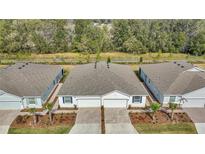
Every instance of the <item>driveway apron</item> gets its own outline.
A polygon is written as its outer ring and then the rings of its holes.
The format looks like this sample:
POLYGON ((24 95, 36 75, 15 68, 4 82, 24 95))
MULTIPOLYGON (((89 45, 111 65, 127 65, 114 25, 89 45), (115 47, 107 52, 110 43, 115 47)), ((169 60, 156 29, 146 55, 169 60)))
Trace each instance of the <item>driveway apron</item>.
POLYGON ((197 130, 198 134, 205 134, 205 109, 203 108, 184 108, 183 110, 187 113, 194 123, 197 130))
POLYGON ((108 134, 136 134, 138 133, 131 123, 128 112, 126 108, 106 108, 104 109, 105 121, 105 133, 108 134))
POLYGON ((10 125, 15 118, 16 118, 20 111, 18 110, 0 110, 0 134, 7 134, 8 132, 8 128, 9 130, 10 125))
POLYGON ((72 134, 101 134, 101 109, 99 108, 79 108, 79 110, 78 110, 75 124, 69 133, 72 134))

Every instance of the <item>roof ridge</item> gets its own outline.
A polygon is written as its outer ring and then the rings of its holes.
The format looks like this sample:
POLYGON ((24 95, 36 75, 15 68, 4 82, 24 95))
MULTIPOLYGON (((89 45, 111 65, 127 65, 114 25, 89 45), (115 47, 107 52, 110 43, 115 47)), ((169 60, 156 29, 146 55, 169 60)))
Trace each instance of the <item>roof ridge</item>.
POLYGON ((131 84, 126 81, 120 76, 118 75, 114 72, 110 70, 109 69, 110 72, 121 79, 128 84, 132 86, 131 84))

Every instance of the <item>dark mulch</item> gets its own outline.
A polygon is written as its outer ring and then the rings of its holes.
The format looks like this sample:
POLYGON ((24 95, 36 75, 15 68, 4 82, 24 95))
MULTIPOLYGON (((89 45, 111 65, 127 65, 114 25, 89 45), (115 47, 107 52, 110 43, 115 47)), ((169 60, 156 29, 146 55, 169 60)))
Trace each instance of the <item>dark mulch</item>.
MULTIPOLYGON (((12 122, 11 127, 12 128, 45 128, 49 126, 51 126, 49 119, 48 113, 47 115, 39 116, 37 116, 37 124, 35 125, 33 125, 33 116, 29 115, 28 115, 20 116, 22 115, 17 116, 17 118, 12 122)), ((76 118, 76 113, 63 113, 61 114, 54 114, 53 117, 53 122, 52 126, 67 125, 74 125, 76 118)))
POLYGON ((58 106, 58 110, 78 110, 78 108, 74 107, 67 107, 61 108, 63 107, 58 106))
MULTIPOLYGON (((42 108, 36 108, 36 112, 43 112, 45 110, 42 108)), ((24 109, 22 109, 21 112, 29 112, 31 110, 27 108, 24 109)))
POLYGON ((104 107, 102 105, 101 110, 101 130, 102 134, 105 134, 105 125, 104 112, 104 107))
MULTIPOLYGON (((170 114, 160 111, 157 111, 155 114, 156 119, 155 123, 162 124, 162 123, 165 124, 176 122, 176 123, 183 122, 192 122, 192 120, 190 118, 185 112, 177 113, 174 114, 174 119, 175 120, 171 121, 170 114)), ((153 113, 129 113, 130 118, 132 123, 134 124, 139 123, 153 123, 153 121, 151 115, 153 113)))

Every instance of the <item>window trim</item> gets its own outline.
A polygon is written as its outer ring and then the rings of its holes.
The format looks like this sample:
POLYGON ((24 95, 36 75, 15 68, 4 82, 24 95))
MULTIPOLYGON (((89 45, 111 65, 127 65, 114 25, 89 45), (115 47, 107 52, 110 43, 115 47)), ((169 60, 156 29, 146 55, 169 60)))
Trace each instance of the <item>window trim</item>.
POLYGON ((177 96, 170 96, 169 99, 170 104, 172 102, 176 102, 176 100, 177 96), (171 101, 171 97, 175 97, 174 101, 171 101))
POLYGON ((27 101, 28 105, 36 105, 36 98, 27 98, 27 101), (33 99, 33 102, 31 104, 31 99, 33 99))
POLYGON ((67 96, 63 96, 63 103, 66 104, 73 104, 73 100, 72 96, 67 96), (70 99, 71 101, 70 102, 66 102, 65 99, 66 97, 68 98, 72 98, 70 99))
POLYGON ((138 104, 136 103, 141 104, 142 102, 142 96, 133 96, 132 99, 132 103, 135 103, 138 104), (136 100, 135 97, 139 97, 139 100, 138 98, 139 101, 134 101, 136 100))

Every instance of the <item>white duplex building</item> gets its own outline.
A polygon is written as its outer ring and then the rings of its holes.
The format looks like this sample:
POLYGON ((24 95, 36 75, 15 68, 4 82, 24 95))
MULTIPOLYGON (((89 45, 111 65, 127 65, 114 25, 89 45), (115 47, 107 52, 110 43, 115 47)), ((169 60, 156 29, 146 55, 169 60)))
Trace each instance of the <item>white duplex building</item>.
POLYGON ((113 64, 112 63, 108 64, 104 62, 100 62, 98 63, 94 63, 76 66, 70 73, 59 93, 59 103, 60 107, 71 107, 75 106, 82 107, 98 107, 102 106, 107 107, 126 107, 130 106, 143 107, 145 106, 147 93, 142 84, 137 77, 130 67, 125 65, 113 64))
POLYGON ((63 69, 59 66, 39 64, 27 63, 15 63, 17 64, 13 65, 7 67, 0 70, 0 110, 19 110, 25 108, 42 108, 42 106, 47 100, 52 92, 55 88, 57 84, 61 79, 63 75, 63 69))
POLYGON ((204 70, 184 61, 174 61, 176 62, 171 62, 155 64, 149 64, 140 66, 139 73, 140 77, 144 82, 158 101, 163 105, 167 105, 170 102, 174 102, 182 105, 182 107, 191 107, 204 108, 205 106, 205 74, 204 70))

